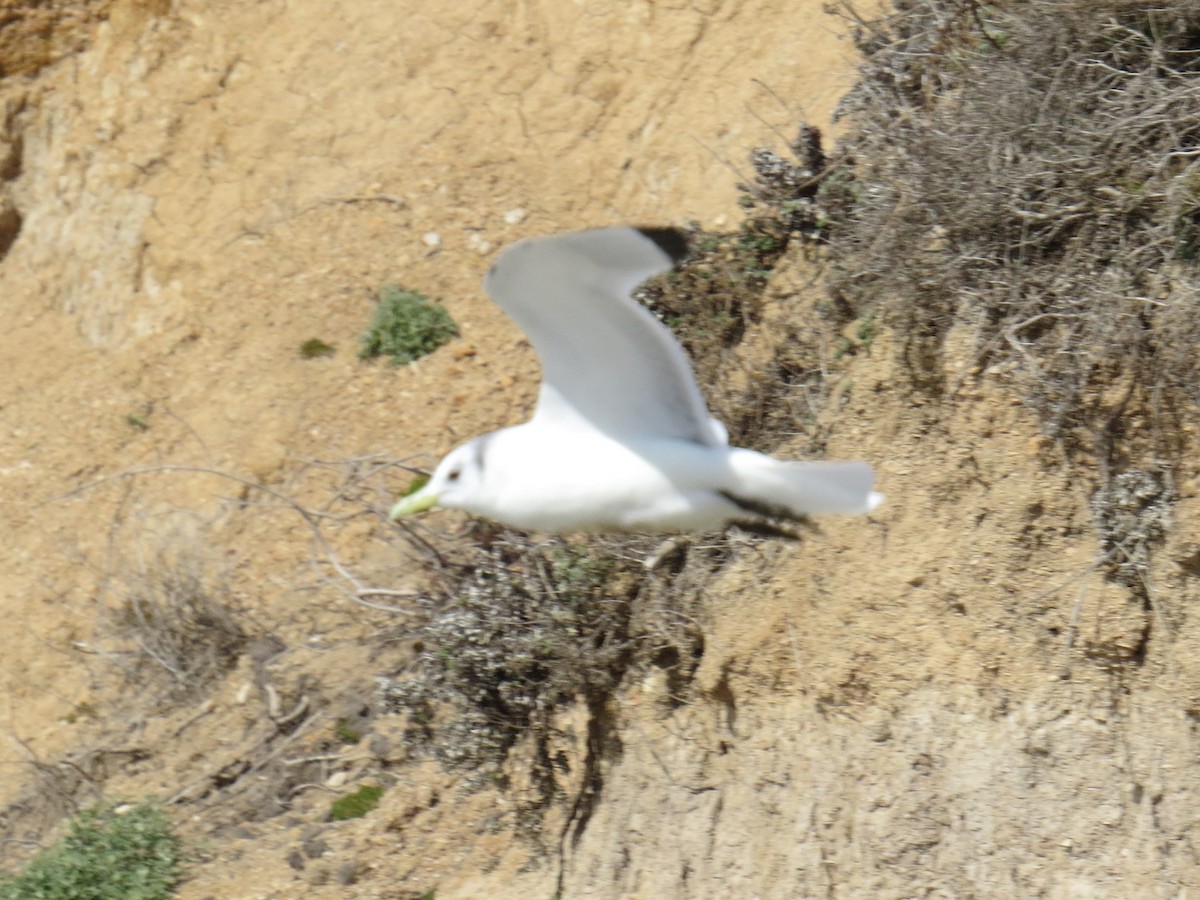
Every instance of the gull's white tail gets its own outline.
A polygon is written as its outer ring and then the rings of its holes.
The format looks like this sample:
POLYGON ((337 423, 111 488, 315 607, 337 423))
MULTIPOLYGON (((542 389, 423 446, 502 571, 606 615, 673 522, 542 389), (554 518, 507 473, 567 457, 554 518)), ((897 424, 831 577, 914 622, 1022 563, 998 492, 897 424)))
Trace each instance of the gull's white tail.
POLYGON ((749 450, 734 450, 729 460, 737 485, 730 493, 738 499, 751 502, 796 516, 811 514, 867 514, 884 501, 884 495, 873 491, 874 473, 870 465, 860 461, 781 461, 749 450))

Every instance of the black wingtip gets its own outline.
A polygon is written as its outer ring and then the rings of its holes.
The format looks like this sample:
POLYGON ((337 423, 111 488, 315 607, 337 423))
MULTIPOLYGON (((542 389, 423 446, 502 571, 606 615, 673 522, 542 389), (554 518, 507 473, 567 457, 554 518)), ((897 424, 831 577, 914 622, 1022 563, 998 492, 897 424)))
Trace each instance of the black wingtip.
POLYGON ((636 228, 640 233, 655 243, 671 260, 674 265, 678 265, 689 255, 690 247, 686 233, 680 229, 672 228, 636 228))

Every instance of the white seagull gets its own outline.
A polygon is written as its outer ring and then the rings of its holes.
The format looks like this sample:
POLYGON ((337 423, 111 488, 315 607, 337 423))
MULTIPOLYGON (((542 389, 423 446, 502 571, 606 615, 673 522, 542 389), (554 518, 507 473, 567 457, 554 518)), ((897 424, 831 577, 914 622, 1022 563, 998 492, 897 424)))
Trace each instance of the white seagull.
POLYGON ((732 524, 778 534, 770 519, 801 519, 810 513, 866 514, 882 503, 883 495, 873 492, 874 472, 862 461, 782 461, 748 449, 729 447, 725 426, 710 417, 684 351, 666 326, 633 299, 632 292, 646 279, 669 269, 687 253, 687 240, 681 231, 612 227, 522 241, 506 249, 484 278, 484 289, 522 329, 540 357, 544 377, 531 421, 477 437, 448 453, 421 489, 399 500, 389 513, 393 519, 439 506, 467 512, 525 530, 549 532, 681 532, 718 530, 732 524))

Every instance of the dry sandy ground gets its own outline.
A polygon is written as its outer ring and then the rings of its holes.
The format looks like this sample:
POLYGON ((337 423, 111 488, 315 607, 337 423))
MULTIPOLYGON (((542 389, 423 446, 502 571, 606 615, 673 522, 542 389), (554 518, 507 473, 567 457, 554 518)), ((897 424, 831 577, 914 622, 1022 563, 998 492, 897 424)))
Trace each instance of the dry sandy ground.
MULTIPOLYGON (((530 409, 538 371, 527 345, 477 288, 495 249, 524 235, 617 222, 734 224, 748 150, 784 144, 799 117, 823 124, 852 76, 852 50, 816 0, 702 0, 693 3, 475 2, 464 4, 118 2, 73 8, 56 32, 21 18, 51 64, 39 70, 19 40, 0 86, 0 201, 19 211, 23 227, 0 266, 0 543, 3 711, 9 834, 40 839, 61 810, 99 795, 165 797, 196 851, 183 898, 552 896, 583 897, 1187 897, 1200 889, 1197 626, 1188 609, 1200 596, 1200 490, 1195 453, 1180 462, 1174 530, 1152 562, 1150 608, 1101 575, 1088 499, 1095 483, 1043 439, 996 374, 969 380, 953 400, 925 397, 903 378, 899 337, 884 331, 868 350, 826 362, 839 400, 822 412, 830 456, 872 459, 890 500, 872 520, 832 521, 800 546, 748 541, 702 589, 699 618, 706 640, 691 701, 679 707, 653 678, 625 687, 598 806, 577 839, 534 843, 515 833, 512 795, 474 789, 403 749, 398 721, 378 717, 356 746, 336 741, 336 724, 372 702, 375 676, 409 660, 403 617, 354 604, 314 549, 310 527, 280 496, 350 516, 327 526, 338 556, 367 582, 419 587, 419 573, 365 509, 404 485, 405 473, 391 468, 350 499, 335 499, 373 454, 426 464, 462 437, 519 420, 530 409), (223 573, 257 640, 210 690, 181 704, 161 694, 161 671, 120 683, 108 609, 164 547, 192 550, 223 573), (391 281, 445 300, 463 335, 432 356, 402 370, 358 361, 354 350, 380 286, 391 281), (365 779, 389 785, 377 811, 348 823, 326 823, 330 799, 365 779), (314 336, 338 347, 332 358, 302 359, 297 347, 314 336), (236 477, 161 469, 196 466, 236 477)), ((811 262, 790 259, 769 288, 775 316, 803 322, 820 298, 811 262)), ((952 335, 945 362, 953 373, 970 366, 969 336, 952 335)), ((581 710, 566 710, 564 735, 587 730, 581 710)), ((567 812, 549 812, 545 834, 558 834, 567 812)))

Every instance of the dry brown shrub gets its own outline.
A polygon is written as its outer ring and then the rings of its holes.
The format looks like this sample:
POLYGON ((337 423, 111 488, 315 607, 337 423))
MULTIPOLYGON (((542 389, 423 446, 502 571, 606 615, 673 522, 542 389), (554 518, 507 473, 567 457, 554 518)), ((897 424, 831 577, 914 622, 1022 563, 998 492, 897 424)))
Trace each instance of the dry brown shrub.
POLYGON ((967 374, 945 371, 940 340, 956 324, 977 332, 977 371, 994 365, 1015 368, 1022 398, 1038 411, 1050 435, 1090 443, 1106 465, 1128 451, 1127 414, 1136 409, 1159 415, 1181 402, 1200 402, 1196 376, 1200 328, 1200 7, 1190 0, 1160 2, 1028 0, 986 4, 969 0, 902 0, 891 15, 869 22, 843 3, 836 10, 854 23, 857 44, 865 56, 858 82, 842 107, 853 122, 822 186, 821 201, 832 217, 831 246, 837 268, 832 289, 857 310, 875 304, 906 342, 907 360, 916 385, 939 393, 967 374))
POLYGON ((531 738, 534 758, 533 780, 548 803, 555 788, 554 765, 549 757, 556 712, 567 704, 584 702, 594 722, 609 718, 609 706, 628 669, 654 665, 667 670, 668 681, 682 684, 689 680, 701 640, 694 621, 680 611, 679 602, 664 604, 649 600, 653 584, 669 580, 669 572, 649 577, 641 562, 657 541, 637 538, 537 539, 482 523, 474 528, 474 543, 446 558, 430 594, 420 600, 426 614, 415 630, 418 657, 406 671, 381 679, 384 707, 408 715, 410 741, 429 747, 448 768, 484 769, 484 778, 499 778, 499 766, 519 740, 531 738))
POLYGON ((175 701, 193 698, 230 672, 250 639, 217 556, 194 524, 177 516, 161 530, 148 529, 113 551, 110 567, 100 580, 100 615, 97 626, 97 644, 124 682, 137 685, 149 696, 175 701), (153 685, 162 685, 162 690, 145 690, 153 685))

